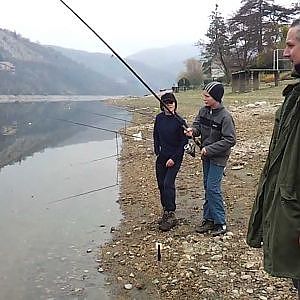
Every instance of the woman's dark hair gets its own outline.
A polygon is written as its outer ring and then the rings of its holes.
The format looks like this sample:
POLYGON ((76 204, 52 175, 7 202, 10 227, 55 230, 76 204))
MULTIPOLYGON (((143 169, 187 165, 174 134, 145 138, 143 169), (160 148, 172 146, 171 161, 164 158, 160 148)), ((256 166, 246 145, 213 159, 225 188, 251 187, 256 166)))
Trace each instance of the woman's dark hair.
MULTIPOLYGON (((177 101, 173 93, 166 93, 161 96, 161 101, 165 103, 172 102, 176 103, 175 104, 175 112, 177 108, 177 101)), ((161 102, 160 104, 160 108, 163 112, 164 111, 164 107, 161 102)))

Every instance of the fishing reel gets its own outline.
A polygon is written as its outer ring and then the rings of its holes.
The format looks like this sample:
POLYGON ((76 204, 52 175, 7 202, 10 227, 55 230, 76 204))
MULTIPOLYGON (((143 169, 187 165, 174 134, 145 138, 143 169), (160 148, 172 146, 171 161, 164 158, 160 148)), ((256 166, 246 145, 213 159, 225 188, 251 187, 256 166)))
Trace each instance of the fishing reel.
POLYGON ((187 144, 184 147, 184 149, 185 153, 186 153, 192 156, 193 157, 195 157, 195 151, 196 145, 193 139, 189 139, 187 144))

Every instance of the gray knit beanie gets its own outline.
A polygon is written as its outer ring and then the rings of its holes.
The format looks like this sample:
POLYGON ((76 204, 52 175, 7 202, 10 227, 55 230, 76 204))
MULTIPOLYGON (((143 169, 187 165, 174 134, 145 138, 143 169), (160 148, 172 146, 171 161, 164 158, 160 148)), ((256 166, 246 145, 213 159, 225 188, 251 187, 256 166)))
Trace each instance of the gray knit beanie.
POLYGON ((204 89, 210 96, 216 100, 216 101, 221 102, 224 94, 224 88, 222 84, 222 83, 214 81, 207 84, 204 88, 204 89))

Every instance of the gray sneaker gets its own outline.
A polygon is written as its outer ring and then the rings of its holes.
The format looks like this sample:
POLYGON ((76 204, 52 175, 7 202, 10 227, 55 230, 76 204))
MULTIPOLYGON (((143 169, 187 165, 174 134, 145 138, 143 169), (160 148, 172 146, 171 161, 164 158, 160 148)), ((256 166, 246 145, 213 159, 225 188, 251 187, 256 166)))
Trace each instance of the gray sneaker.
POLYGON ((227 231, 227 229, 226 224, 217 224, 213 227, 215 228, 211 231, 212 236, 217 236, 225 234, 227 231))
POLYGON ((202 225, 197 226, 196 228, 196 232, 199 233, 206 233, 214 229, 214 222, 210 220, 203 220, 201 224, 202 225))
POLYGON ((176 216, 175 217, 175 212, 171 211, 172 212, 167 212, 167 216, 166 219, 162 220, 161 224, 159 225, 159 229, 162 231, 168 231, 172 228, 176 226, 178 222, 176 216))

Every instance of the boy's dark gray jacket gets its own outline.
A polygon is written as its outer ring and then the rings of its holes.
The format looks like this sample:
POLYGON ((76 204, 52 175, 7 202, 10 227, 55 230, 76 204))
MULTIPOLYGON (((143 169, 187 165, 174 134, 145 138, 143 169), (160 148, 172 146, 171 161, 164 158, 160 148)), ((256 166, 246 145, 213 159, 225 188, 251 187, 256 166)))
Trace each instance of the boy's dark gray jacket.
POLYGON ((267 272, 274 276, 300 279, 300 83, 293 85, 289 85, 284 91, 285 100, 281 108, 276 112, 275 123, 268 156, 260 178, 256 197, 249 222, 247 238, 247 243, 253 247, 259 247, 263 246, 264 254, 264 267, 267 272))
POLYGON ((193 136, 200 136, 201 140, 201 146, 206 148, 207 153, 207 157, 214 163, 221 166, 225 166, 227 161, 230 154, 231 148, 235 145, 236 141, 236 133, 233 119, 231 115, 225 108, 222 103, 218 108, 212 109, 206 106, 200 108, 199 112, 195 119, 192 126, 193 128, 193 136))

